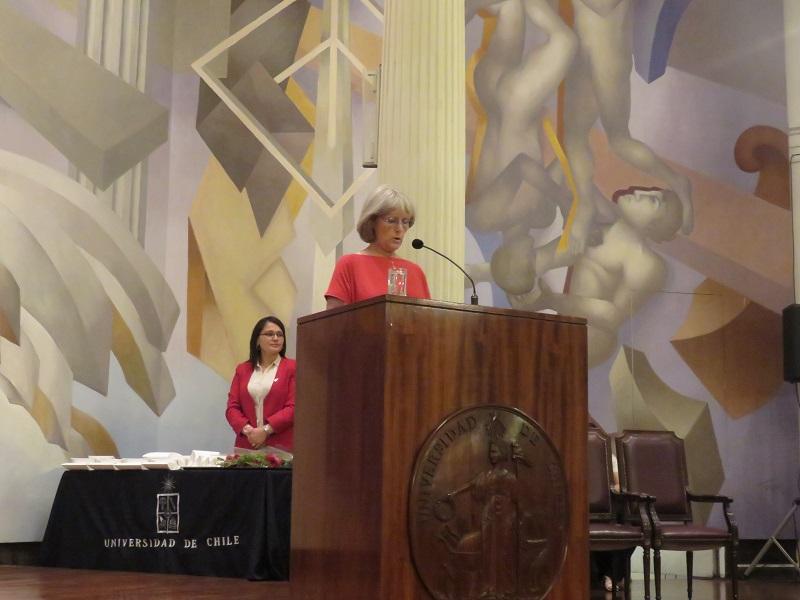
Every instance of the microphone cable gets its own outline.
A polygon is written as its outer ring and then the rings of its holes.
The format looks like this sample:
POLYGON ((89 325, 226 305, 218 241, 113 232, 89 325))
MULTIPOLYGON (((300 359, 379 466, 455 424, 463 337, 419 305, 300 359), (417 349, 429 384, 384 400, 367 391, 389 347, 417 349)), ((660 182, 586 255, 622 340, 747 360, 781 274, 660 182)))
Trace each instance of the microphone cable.
POLYGON ((422 240, 416 237, 411 244, 414 249, 418 249, 425 248, 447 260, 462 272, 464 275, 471 283, 473 292, 470 299, 471 305, 478 305, 478 298, 474 281, 470 276, 463 268, 450 258, 444 254, 424 244, 422 240))

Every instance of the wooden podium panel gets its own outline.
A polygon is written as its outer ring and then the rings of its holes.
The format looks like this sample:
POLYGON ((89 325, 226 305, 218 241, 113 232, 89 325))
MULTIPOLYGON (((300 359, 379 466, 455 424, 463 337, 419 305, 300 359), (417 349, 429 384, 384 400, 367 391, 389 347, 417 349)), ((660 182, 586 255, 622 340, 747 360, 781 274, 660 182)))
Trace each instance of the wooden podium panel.
POLYGON ((584 319, 386 296, 304 317, 298 320, 298 375, 295 427, 290 579, 293 600, 342 599, 431 599, 415 572, 410 553, 408 519, 409 486, 417 453, 429 434, 449 415, 460 408, 486 404, 516 406, 540 424, 561 455, 568 485, 569 527, 567 554, 563 569, 547 598, 555 600, 588 599, 588 524, 586 487, 587 393, 586 325, 584 319))

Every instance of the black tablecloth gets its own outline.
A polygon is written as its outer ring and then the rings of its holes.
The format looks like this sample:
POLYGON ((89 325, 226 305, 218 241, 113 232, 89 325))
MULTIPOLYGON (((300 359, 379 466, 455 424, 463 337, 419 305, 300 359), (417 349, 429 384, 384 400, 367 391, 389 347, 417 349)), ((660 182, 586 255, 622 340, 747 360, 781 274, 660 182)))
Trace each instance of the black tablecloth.
POLYGON ((63 474, 54 502, 42 545, 42 564, 48 566, 240 577, 251 579, 288 580, 291 491, 291 469, 204 469, 171 471, 70 471, 63 474))

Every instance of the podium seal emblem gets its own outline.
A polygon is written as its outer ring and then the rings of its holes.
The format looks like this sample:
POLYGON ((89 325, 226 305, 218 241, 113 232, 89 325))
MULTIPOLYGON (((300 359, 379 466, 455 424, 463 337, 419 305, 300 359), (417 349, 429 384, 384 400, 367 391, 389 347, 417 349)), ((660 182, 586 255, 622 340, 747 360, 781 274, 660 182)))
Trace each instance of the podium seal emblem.
POLYGON ((408 512, 411 553, 418 575, 434 599, 441 600, 539 600, 547 595, 565 560, 568 529, 567 485, 560 456, 542 428, 519 409, 496 405, 486 405, 461 410, 451 415, 431 433, 419 451, 411 481, 408 512))

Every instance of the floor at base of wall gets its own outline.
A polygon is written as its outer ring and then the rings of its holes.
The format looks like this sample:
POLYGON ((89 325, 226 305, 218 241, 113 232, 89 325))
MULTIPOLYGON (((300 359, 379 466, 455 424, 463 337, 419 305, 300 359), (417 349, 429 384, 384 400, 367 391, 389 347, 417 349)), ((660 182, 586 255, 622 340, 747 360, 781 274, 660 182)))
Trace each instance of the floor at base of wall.
MULTIPOLYGON (((748 578, 755 579, 770 579, 790 581, 796 581, 799 573, 789 565, 784 555, 772 544, 768 551, 760 561, 764 566, 754 569, 748 578)), ((0 543, 0 565, 38 566, 41 542, 19 542, 17 543, 0 543)), ((740 578, 764 544, 765 540, 740 540, 737 559, 740 578)), ((790 539, 779 541, 789 554, 797 560, 797 540, 790 539)))
MULTIPOLYGON (((768 550, 759 561, 760 567, 755 568, 748 577, 754 579, 770 579, 786 581, 798 581, 798 571, 788 562, 786 558, 775 545, 771 544, 768 550)), ((746 570, 765 544, 766 540, 745 539, 740 541, 737 553, 737 561, 739 568, 739 576, 743 577, 746 570)), ((796 562, 798 560, 797 543, 795 539, 779 540, 781 545, 796 562)))
POLYGON ((0 565, 35 566, 39 564, 39 557, 41 542, 20 542, 18 543, 0 543, 0 565))

